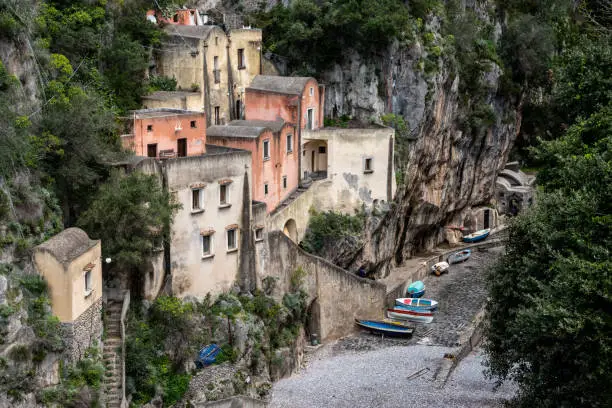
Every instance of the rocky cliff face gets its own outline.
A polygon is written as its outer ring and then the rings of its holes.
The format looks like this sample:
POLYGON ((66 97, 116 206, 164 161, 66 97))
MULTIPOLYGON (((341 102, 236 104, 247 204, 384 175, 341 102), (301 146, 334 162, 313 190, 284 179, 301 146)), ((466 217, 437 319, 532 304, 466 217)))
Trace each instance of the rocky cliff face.
MULTIPOLYGON (((405 119, 408 129, 403 138, 398 136, 396 146, 396 170, 403 175, 403 183, 398 188, 394 205, 381 222, 367 232, 365 244, 354 253, 349 264, 351 271, 364 266, 382 276, 387 274, 389 267, 419 251, 429 249, 445 240, 445 225, 461 225, 472 207, 487 204, 493 196, 496 176, 504 166, 520 128, 520 109, 498 92, 502 71, 498 65, 491 63, 481 79, 486 95, 480 99, 494 115, 492 123, 480 132, 470 132, 465 125, 470 104, 475 103, 460 92, 461 77, 456 66, 441 58, 433 73, 424 72, 422 61, 428 57, 427 48, 417 41, 406 47, 395 42, 380 57, 366 61, 355 53, 344 63, 323 74, 322 80, 326 85, 326 115, 331 116, 344 114, 366 120, 375 119, 386 113, 400 115, 405 119)), ((495 30, 501 30, 498 23, 495 30)))

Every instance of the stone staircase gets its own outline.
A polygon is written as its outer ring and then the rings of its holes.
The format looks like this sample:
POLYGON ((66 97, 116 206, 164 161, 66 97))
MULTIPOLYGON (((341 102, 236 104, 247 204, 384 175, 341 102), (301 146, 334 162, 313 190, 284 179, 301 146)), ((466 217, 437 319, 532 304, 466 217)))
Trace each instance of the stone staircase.
POLYGON ((105 376, 104 380, 106 404, 107 408, 121 408, 122 398, 123 393, 122 390, 122 353, 121 322, 122 302, 109 300, 105 312, 105 329, 106 337, 104 341, 103 355, 103 359, 105 367, 105 376))

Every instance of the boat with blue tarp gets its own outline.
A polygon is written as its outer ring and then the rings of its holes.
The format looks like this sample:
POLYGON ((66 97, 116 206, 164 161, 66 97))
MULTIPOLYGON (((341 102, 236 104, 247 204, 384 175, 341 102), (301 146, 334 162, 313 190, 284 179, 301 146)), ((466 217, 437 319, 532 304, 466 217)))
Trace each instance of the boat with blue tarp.
POLYGON ((423 296, 425 291, 425 286, 423 282, 421 281, 415 281, 410 284, 407 289, 406 293, 406 297, 413 298, 419 298, 423 296))
POLYGON ((414 328, 403 323, 389 320, 385 320, 381 321, 377 320, 371 320, 355 319, 355 323, 359 326, 372 332, 395 336, 409 336, 413 334, 414 328))
POLYGON ((210 344, 201 349, 198 354, 198 357, 195 361, 196 368, 202 368, 210 365, 215 363, 217 357, 221 351, 221 348, 216 344, 210 344))
POLYGON ((437 301, 431 299, 421 298, 397 298, 395 301, 396 305, 412 310, 423 310, 428 311, 437 309, 438 305, 437 301))

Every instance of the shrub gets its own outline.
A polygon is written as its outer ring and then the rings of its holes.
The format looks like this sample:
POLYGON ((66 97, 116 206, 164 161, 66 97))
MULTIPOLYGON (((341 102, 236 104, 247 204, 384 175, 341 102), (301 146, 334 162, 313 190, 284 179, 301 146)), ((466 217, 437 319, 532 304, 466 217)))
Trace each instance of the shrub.
POLYGON ((176 78, 172 78, 165 76, 151 76, 149 80, 148 89, 149 92, 160 91, 175 91, 177 86, 177 82, 176 78))
POLYGON ((364 216, 361 212, 354 216, 338 213, 332 211, 320 212, 313 211, 311 215, 304 239, 301 244, 304 249, 310 253, 319 254, 326 242, 332 242, 338 239, 348 236, 358 236, 363 232, 364 216))

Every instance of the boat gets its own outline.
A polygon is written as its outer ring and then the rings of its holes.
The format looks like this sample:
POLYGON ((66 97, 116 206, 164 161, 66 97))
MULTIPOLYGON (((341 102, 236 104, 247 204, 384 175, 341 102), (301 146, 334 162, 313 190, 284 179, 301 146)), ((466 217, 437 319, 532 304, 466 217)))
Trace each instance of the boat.
POLYGON ((430 311, 422 311, 410 310, 401 306, 395 306, 395 307, 387 309, 387 316, 392 319, 405 320, 422 323, 431 323, 433 320, 433 313, 430 311))
POLYGON ((466 249, 461 251, 460 251, 450 255, 447 259, 448 264, 453 264, 463 262, 467 260, 471 255, 471 251, 470 249, 466 249))
POLYGON ((218 355, 221 351, 221 347, 216 344, 210 344, 201 349, 198 354, 198 358, 195 360, 195 364, 196 368, 203 368, 207 366, 215 363, 218 355))
POLYGON ((441 274, 449 271, 449 263, 445 262, 439 262, 433 265, 432 264, 431 270, 436 276, 440 276, 441 274))
POLYGON ((421 298, 399 298, 395 300, 396 305, 413 310, 433 310, 437 309, 438 305, 437 301, 431 299, 421 298))
POLYGON ((464 236, 463 239, 464 242, 472 243, 481 241, 487 238, 490 232, 490 229, 484 229, 475 232, 471 234, 464 236))
POLYGON ((407 289, 406 293, 406 297, 415 298, 419 298, 423 296, 425 291, 425 286, 423 282, 421 281, 415 281, 410 284, 407 289))
POLYGON ((409 336, 413 334, 414 328, 403 323, 386 320, 383 321, 355 319, 355 323, 361 327, 369 330, 373 332, 389 335, 398 336, 409 336))

